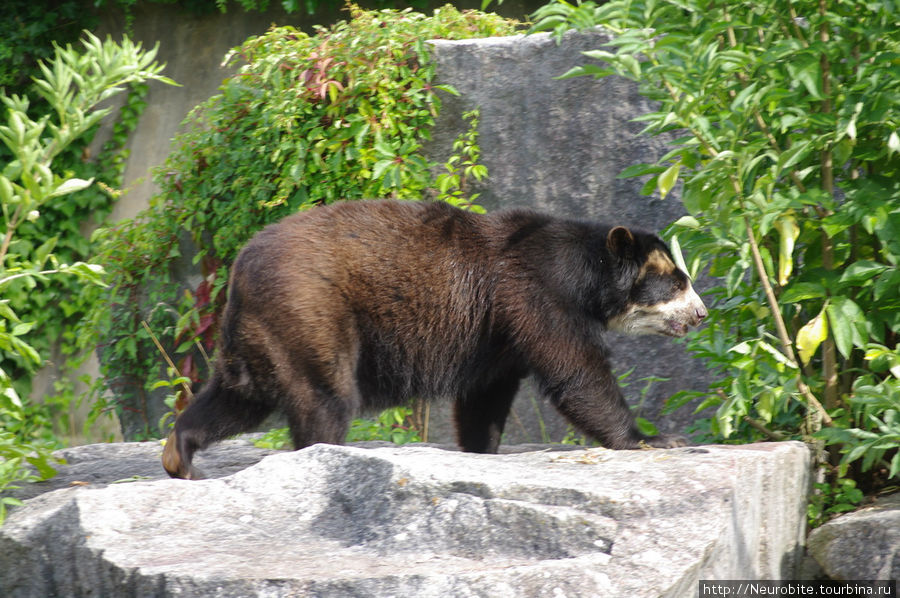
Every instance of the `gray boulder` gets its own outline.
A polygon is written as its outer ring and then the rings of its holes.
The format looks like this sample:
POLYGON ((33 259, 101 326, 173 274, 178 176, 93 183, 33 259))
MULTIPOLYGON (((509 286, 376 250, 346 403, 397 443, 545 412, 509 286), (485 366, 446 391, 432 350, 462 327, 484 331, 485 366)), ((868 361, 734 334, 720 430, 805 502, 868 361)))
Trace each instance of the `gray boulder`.
MULTIPOLYGON (((809 455, 802 443, 786 443, 618 452, 601 449, 532 451, 505 455, 472 455, 423 446, 361 448, 324 445, 267 456, 255 465, 226 477, 195 482, 163 479, 106 485, 99 483, 45 492, 15 510, 0 531, 0 595, 8 597, 89 596, 287 596, 546 597, 550 596, 661 597, 695 596, 700 579, 792 577, 802 552, 809 455)), ((131 445, 136 471, 161 476, 156 442, 131 445)), ((230 452, 227 462, 263 454, 244 443, 219 446, 206 453, 230 452)), ((98 448, 91 448, 92 459, 101 470, 98 448)))
POLYGON ((839 580, 900 580, 900 493, 878 499, 874 505, 840 516, 813 530, 808 539, 808 551, 829 577, 839 580))
MULTIPOLYGON (((9 495, 20 500, 25 500, 59 489, 75 487, 101 487, 111 484, 166 479, 170 478, 161 467, 161 453, 164 445, 159 441, 104 443, 65 448, 55 452, 54 456, 62 460, 62 464, 55 466, 58 474, 46 481, 22 485, 19 489, 11 491, 9 495)), ((196 465, 209 477, 219 478, 232 474, 256 464, 266 456, 284 451, 256 448, 253 442, 262 434, 249 434, 217 444, 213 449, 197 453, 196 465)))

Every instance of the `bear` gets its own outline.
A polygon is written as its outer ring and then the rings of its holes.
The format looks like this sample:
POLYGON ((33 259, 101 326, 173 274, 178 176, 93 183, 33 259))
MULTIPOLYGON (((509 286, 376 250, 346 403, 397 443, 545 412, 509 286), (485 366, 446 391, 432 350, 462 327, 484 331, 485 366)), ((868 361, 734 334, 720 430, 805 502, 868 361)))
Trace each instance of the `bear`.
POLYGON ((295 450, 317 443, 341 444, 356 413, 400 405, 413 398, 453 400, 458 444, 463 451, 496 454, 509 410, 522 378, 533 374, 541 391, 573 426, 609 449, 672 448, 688 443, 678 435, 647 436, 640 432, 610 368, 604 330, 680 337, 708 315, 704 304, 662 240, 652 233, 576 219, 565 219, 521 208, 478 214, 440 202, 365 200, 318 206, 267 226, 248 242, 233 263, 211 379, 178 417, 163 454, 163 466, 172 477, 196 479, 203 476, 192 464, 193 454, 215 442, 256 427, 276 408, 285 414, 295 450))

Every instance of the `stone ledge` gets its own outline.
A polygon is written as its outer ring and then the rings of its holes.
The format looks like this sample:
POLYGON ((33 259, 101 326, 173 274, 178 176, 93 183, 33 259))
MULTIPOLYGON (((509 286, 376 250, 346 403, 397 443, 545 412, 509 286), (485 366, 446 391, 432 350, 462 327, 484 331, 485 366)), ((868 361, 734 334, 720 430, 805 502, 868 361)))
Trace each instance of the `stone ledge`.
MULTIPOLYGON (((14 511, 0 532, 0 595, 14 597, 75 596, 396 596, 593 596, 666 597, 694 596, 698 579, 783 578, 794 575, 802 552, 810 454, 802 444, 789 442, 738 446, 705 446, 663 451, 547 450, 498 455, 473 455, 424 446, 362 448, 324 445, 266 456, 259 463, 226 477, 196 482, 164 479, 54 490, 37 497, 14 511)), ((156 475, 161 476, 156 442, 68 449, 70 468, 82 467, 81 474, 115 464, 116 450, 130 453, 135 472, 146 471, 155 461, 156 475)), ((208 450, 206 463, 245 463, 266 453, 240 441, 208 450)))

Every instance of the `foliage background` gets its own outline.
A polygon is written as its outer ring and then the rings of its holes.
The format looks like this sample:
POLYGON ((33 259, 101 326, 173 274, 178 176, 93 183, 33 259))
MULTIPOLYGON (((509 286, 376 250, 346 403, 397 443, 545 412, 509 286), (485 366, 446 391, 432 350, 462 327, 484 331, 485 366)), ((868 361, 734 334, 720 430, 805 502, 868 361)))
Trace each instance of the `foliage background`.
MULTIPOLYGON (((860 500, 862 492, 900 484, 900 270, 900 31, 894 2, 762 2, 626 1, 570 4, 560 0, 537 11, 535 29, 561 34, 568 29, 602 25, 614 36, 609 46, 586 54, 599 62, 571 70, 566 76, 621 76, 634 80, 659 109, 640 118, 647 134, 674 133, 673 149, 655 164, 634 165, 622 176, 647 176, 646 190, 666 195, 679 183, 687 215, 668 230, 673 247, 683 247, 691 258, 685 268, 695 275, 704 270, 721 279, 707 326, 692 336, 688 347, 719 371, 719 379, 699 407, 716 409, 705 425, 710 440, 733 442, 795 438, 823 447, 820 459, 830 483, 821 487, 831 498, 810 505, 813 523, 860 500)), ((672 400, 673 409, 695 397, 683 395, 672 400)))
MULTIPOLYGON (((97 106, 130 86, 152 78, 172 83, 158 74, 162 67, 155 62, 155 50, 146 51, 125 39, 121 44, 86 34, 79 49, 55 46, 52 58, 39 61, 40 76, 34 78, 34 97, 41 97, 50 109, 36 119, 29 114, 32 102, 28 95, 0 93, 5 115, 5 124, 0 126, 0 142, 10 155, 0 174, 0 204, 4 224, 0 237, 0 330, 0 349, 4 358, 0 373, 0 492, 15 486, 15 482, 33 478, 26 462, 43 478, 54 474, 41 419, 34 416, 41 413, 18 393, 16 379, 21 370, 28 372, 42 364, 42 357, 27 338, 37 322, 22 319, 17 311, 19 297, 13 291, 23 287, 29 292, 55 281, 65 273, 90 283, 103 284, 101 266, 80 261, 70 263, 56 250, 60 240, 53 232, 37 238, 39 245, 33 243, 35 225, 47 217, 47 208, 57 207, 73 194, 89 188, 95 180, 77 177, 70 171, 59 172, 59 157, 69 146, 91 132, 112 109, 97 106)), ((6 506, 19 501, 3 496, 0 500, 0 521, 4 518, 6 506)))

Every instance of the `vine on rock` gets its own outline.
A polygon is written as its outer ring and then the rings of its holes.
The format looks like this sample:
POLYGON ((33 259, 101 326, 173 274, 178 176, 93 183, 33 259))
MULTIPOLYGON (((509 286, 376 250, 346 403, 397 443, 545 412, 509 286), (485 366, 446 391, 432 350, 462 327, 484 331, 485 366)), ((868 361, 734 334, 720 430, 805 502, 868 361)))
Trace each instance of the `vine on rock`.
POLYGON ((102 369, 117 401, 98 402, 98 409, 113 409, 138 421, 127 436, 159 435, 160 401, 149 394, 159 373, 160 356, 140 322, 145 321, 160 338, 173 339, 171 349, 179 374, 198 384, 206 377, 206 361, 198 353, 213 351, 219 313, 224 303, 228 266, 248 239, 262 227, 293 212, 332 201, 388 197, 402 199, 440 197, 465 206, 473 202, 461 189, 466 180, 485 174, 472 160, 476 139, 471 133, 456 149, 463 155, 436 189, 434 165, 421 153, 441 106, 441 94, 455 91, 434 83, 435 69, 426 39, 457 39, 514 34, 518 23, 490 14, 443 7, 430 16, 408 11, 365 11, 350 5, 351 18, 309 35, 292 27, 279 27, 245 42, 226 56, 225 63, 242 66, 220 87, 220 93, 191 111, 168 159, 154 177, 161 190, 148 209, 136 219, 105 231, 104 263, 115 281, 107 306, 95 315, 102 342, 102 369), (200 278, 183 275, 191 267, 177 264, 187 256, 200 270, 200 278))

